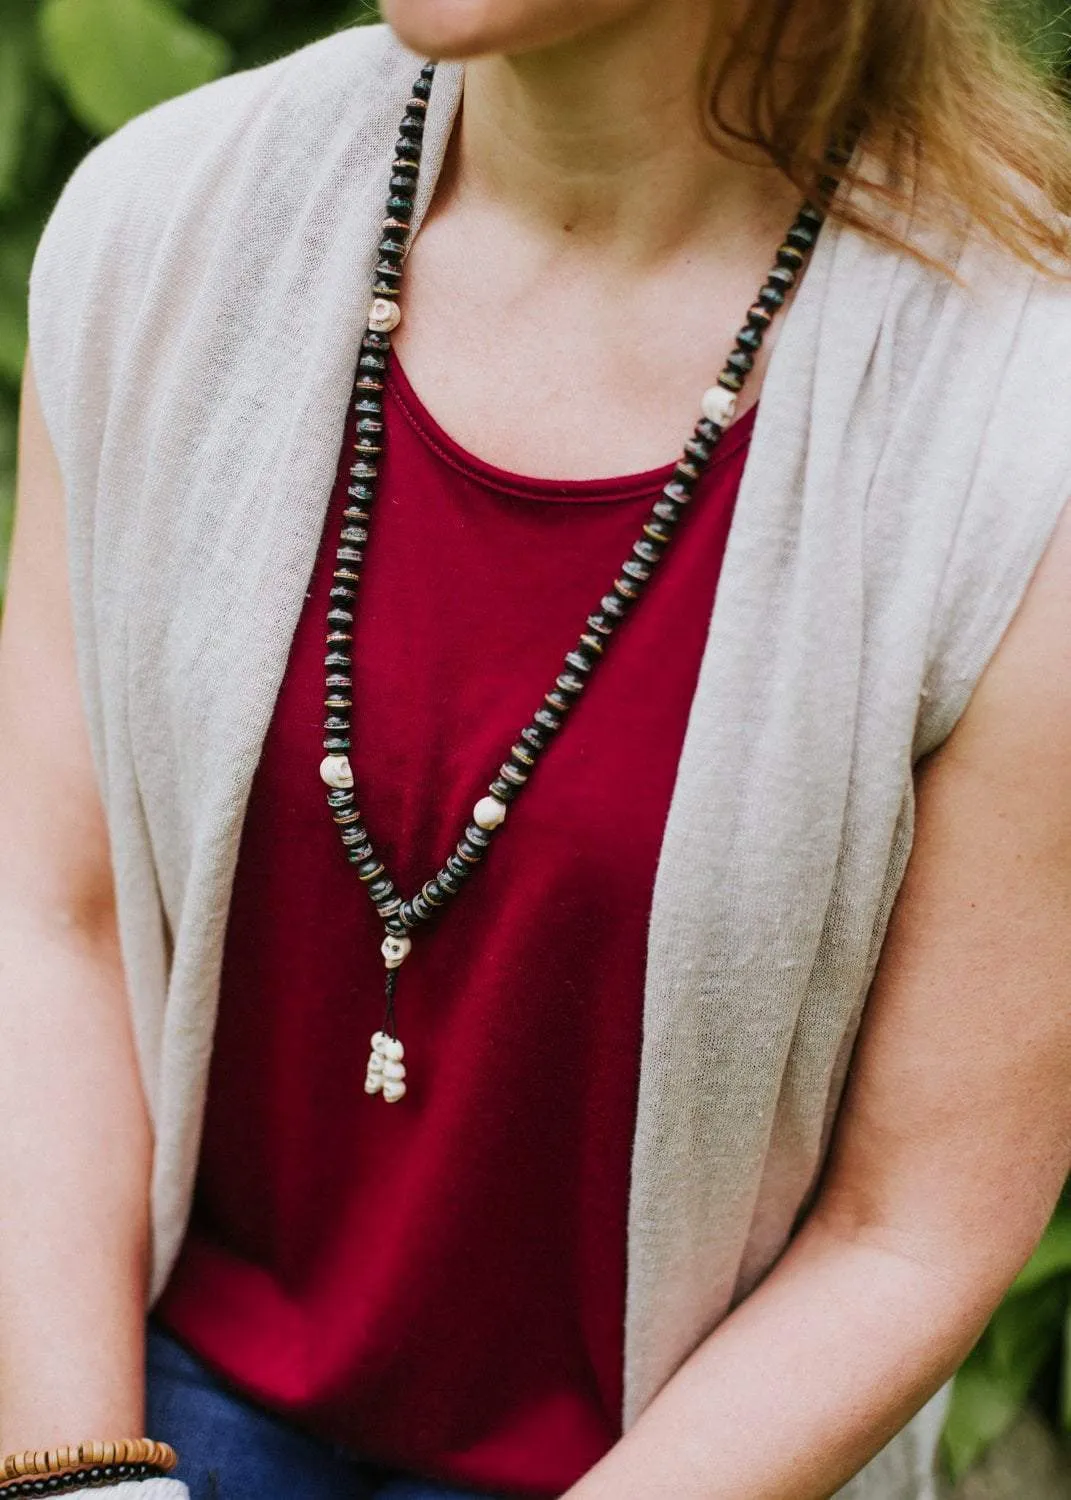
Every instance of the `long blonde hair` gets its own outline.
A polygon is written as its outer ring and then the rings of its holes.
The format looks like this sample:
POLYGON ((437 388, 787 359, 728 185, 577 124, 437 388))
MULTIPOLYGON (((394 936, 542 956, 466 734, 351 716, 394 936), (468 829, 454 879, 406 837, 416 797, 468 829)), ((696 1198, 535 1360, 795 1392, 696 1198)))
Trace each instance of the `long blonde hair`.
POLYGON ((1069 258, 1068 230, 1058 215, 1071 213, 1071 130, 1061 89, 1052 74, 1032 64, 1010 27, 1002 24, 990 0, 749 0, 732 46, 713 70, 710 124, 721 139, 760 149, 808 196, 819 197, 829 143, 862 130, 870 153, 883 169, 870 194, 842 195, 830 212, 885 240, 896 239, 887 210, 925 207, 931 217, 967 215, 1017 258, 1050 267, 1069 258))

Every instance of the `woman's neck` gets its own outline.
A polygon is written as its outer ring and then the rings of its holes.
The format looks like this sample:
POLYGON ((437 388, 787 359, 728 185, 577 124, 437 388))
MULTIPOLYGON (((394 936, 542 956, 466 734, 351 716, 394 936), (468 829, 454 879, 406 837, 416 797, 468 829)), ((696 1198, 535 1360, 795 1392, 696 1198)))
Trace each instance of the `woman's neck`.
POLYGON ((451 174, 459 195, 490 196, 523 220, 528 231, 595 245, 618 263, 642 268, 725 229, 736 218, 766 218, 772 197, 776 218, 794 195, 773 168, 761 161, 742 162, 715 149, 703 127, 701 101, 709 60, 726 41, 724 30, 712 26, 710 5, 692 0, 662 0, 575 39, 516 57, 493 56, 468 63, 461 129, 456 133, 451 174))

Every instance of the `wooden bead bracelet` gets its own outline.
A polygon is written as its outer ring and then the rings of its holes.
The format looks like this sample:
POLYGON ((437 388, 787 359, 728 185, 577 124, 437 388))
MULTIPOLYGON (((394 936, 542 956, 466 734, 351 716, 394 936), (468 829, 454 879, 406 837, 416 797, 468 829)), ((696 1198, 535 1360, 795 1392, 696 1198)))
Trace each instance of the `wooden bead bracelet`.
MULTIPOLYGON (((146 1438, 104 1442, 92 1441, 46 1450, 28 1450, 7 1456, 2 1463, 2 1480, 20 1480, 25 1478, 59 1476, 80 1468, 113 1468, 117 1466, 147 1466, 166 1475, 177 1466, 177 1455, 171 1445, 146 1438)), ((0 1494, 11 1493, 7 1485, 0 1483, 0 1494)))

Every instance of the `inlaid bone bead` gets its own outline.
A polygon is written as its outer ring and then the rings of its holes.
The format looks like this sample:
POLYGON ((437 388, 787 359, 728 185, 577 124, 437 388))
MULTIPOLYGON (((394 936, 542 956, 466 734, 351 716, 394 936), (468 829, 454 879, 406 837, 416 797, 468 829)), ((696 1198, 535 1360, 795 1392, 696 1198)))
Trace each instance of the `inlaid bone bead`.
POLYGON ((737 403, 736 393, 716 384, 704 392, 701 402, 701 408, 704 416, 710 421, 722 427, 727 426, 732 420, 735 414, 737 403))
POLYGON ((370 329, 380 332, 389 332, 396 328, 401 320, 401 312, 397 304, 385 298, 376 298, 372 303, 369 315, 368 325, 370 329))
POLYGON ((323 759, 320 766, 320 776, 326 785, 336 790, 348 790, 354 786, 354 778, 348 757, 344 754, 330 754, 323 759))
POLYGON ((506 816, 507 809, 504 803, 492 796, 485 796, 478 801, 473 812, 473 820, 481 829, 490 830, 496 828, 502 824, 506 816))

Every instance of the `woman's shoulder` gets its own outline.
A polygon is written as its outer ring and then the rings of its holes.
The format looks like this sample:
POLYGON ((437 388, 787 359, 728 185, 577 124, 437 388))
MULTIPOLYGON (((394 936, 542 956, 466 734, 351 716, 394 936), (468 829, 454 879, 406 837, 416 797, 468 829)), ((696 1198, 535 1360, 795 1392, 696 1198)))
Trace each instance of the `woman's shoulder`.
POLYGON ((394 78, 408 57, 383 26, 347 28, 268 62, 221 77, 141 113, 89 150, 68 179, 46 224, 41 245, 62 236, 86 239, 101 228, 150 231, 171 216, 185 188, 209 177, 223 183, 259 150, 289 149, 298 160, 312 155, 344 124, 357 132, 382 93, 393 93, 394 78))
POLYGON ((378 94, 391 86, 406 54, 383 25, 345 28, 271 60, 221 77, 142 112, 89 150, 69 178, 53 210, 53 217, 74 197, 82 209, 94 201, 107 204, 125 196, 147 209, 173 201, 176 188, 221 147, 237 158, 252 136, 270 137, 286 129, 295 145, 311 150, 337 126, 342 108, 355 128, 360 129, 362 110, 373 107, 378 94))
POLYGON ((382 155, 384 134, 420 63, 381 26, 347 28, 255 67, 227 75, 143 112, 91 149, 69 177, 45 225, 32 265, 29 286, 30 349, 46 418, 59 447, 68 389, 80 365, 70 350, 72 329, 83 348, 95 348, 94 379, 106 380, 128 334, 149 308, 171 307, 171 322, 214 271, 222 276, 241 252, 267 260, 277 251, 282 229, 312 218, 309 206, 317 193, 359 191, 361 175, 370 176, 382 155))

